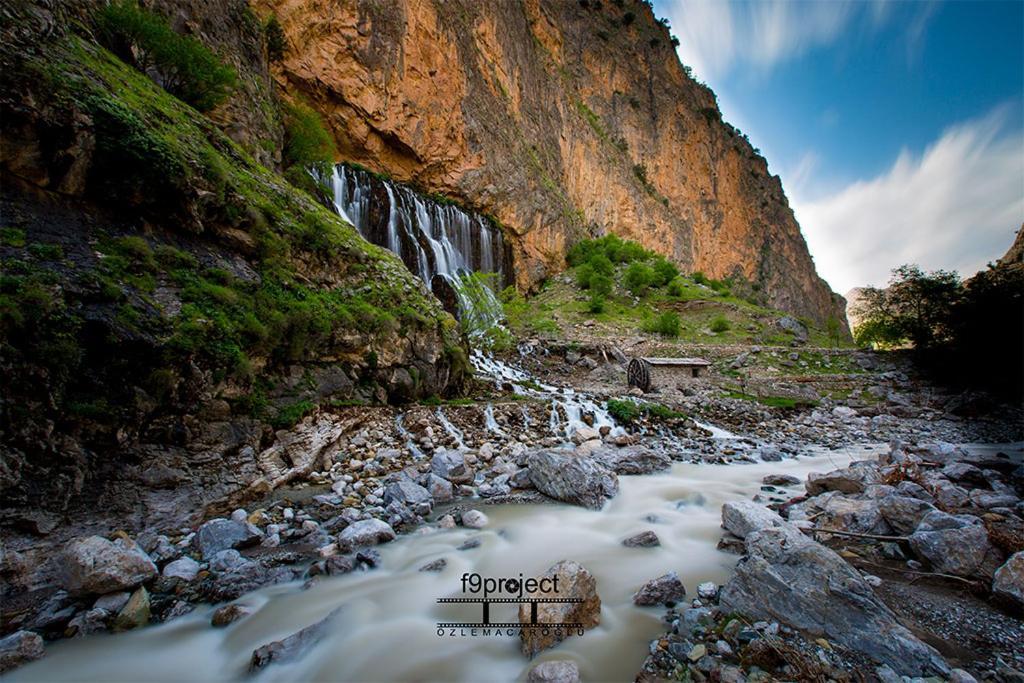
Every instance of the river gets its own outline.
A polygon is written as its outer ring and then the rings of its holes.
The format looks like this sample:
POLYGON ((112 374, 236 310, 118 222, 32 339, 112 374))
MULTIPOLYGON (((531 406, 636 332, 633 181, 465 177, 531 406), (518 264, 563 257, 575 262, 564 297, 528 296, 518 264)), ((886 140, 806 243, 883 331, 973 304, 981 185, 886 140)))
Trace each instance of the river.
MULTIPOLYGON (((781 462, 723 465, 678 463, 662 474, 620 478, 621 492, 600 511, 561 505, 507 505, 482 507, 491 521, 484 530, 423 528, 379 548, 384 561, 379 569, 322 579, 305 591, 300 582, 269 587, 240 598, 255 612, 223 630, 210 627, 211 605, 167 623, 119 635, 100 635, 54 643, 45 657, 8 675, 10 681, 308 681, 522 681, 532 665, 518 650, 519 636, 439 637, 436 622, 479 618, 478 609, 436 603, 437 597, 462 597, 462 575, 473 572, 492 577, 536 576, 561 559, 577 560, 594 574, 603 605, 600 626, 541 654, 537 659, 575 659, 584 681, 631 681, 644 660, 649 641, 663 631, 663 608, 638 608, 630 597, 644 582, 673 569, 678 573, 692 598, 700 581, 725 582, 738 557, 717 550, 721 505, 728 500, 749 498, 759 492, 761 478, 768 473, 792 474, 803 480, 809 471, 827 471, 881 451, 879 446, 835 452, 818 452, 781 462), (252 650, 316 622, 341 607, 324 639, 294 661, 271 665, 254 675, 246 673, 252 650), (662 540, 659 548, 628 548, 620 544, 624 538, 650 528, 662 540), (442 572, 419 572, 421 565, 445 557, 448 565, 442 572), (477 537, 481 546, 464 551, 457 547, 477 537)), ((514 606, 508 608, 506 620, 515 621, 514 606)), ((505 617, 495 606, 491 621, 505 617)))

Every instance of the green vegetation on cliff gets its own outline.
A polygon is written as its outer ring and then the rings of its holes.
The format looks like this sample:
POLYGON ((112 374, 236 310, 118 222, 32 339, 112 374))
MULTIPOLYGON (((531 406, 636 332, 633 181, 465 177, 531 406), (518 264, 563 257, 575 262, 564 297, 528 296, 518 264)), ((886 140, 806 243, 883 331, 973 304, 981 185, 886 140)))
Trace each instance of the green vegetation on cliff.
MULTIPOLYGON (((31 136, 46 130, 56 142, 47 152, 75 163, 41 160, 46 186, 64 185, 99 216, 86 227, 48 227, 31 218, 4 229, 0 289, 0 349, 5 360, 23 369, 5 380, 12 393, 36 397, 43 391, 64 415, 129 422, 155 410, 196 410, 197 404, 175 404, 175 391, 192 367, 208 376, 208 391, 228 397, 244 413, 271 416, 274 426, 285 426, 307 412, 308 390, 275 380, 291 366, 338 366, 344 375, 321 392, 405 400, 448 390, 465 371, 465 354, 454 322, 391 253, 365 242, 349 224, 249 156, 188 102, 203 110, 219 98, 216 84, 198 91, 184 86, 174 94, 87 37, 64 33, 32 52, 5 46, 3 88, 16 100, 35 103, 31 110, 5 109, 5 141, 15 149, 36 143, 31 136), (52 243, 36 240, 39 231, 56 233, 52 243), (41 384, 28 368, 46 368, 41 384), (71 166, 77 176, 59 175, 71 166)), ((156 69, 168 71, 176 58, 205 72, 214 56, 192 40, 164 35, 167 26, 128 3, 117 3, 99 14, 102 35, 126 38, 135 55, 141 46, 156 69)), ((294 164, 324 159, 322 135, 294 109, 301 123, 290 128, 294 164)), ((177 66, 178 85, 195 79, 177 66)))

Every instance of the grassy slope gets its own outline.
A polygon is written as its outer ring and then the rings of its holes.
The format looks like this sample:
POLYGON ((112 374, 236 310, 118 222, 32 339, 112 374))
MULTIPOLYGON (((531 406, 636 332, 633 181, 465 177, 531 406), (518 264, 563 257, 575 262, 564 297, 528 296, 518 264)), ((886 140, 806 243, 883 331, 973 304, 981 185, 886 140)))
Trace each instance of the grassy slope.
MULTIPOLYGON (((671 296, 665 287, 648 290, 642 297, 636 298, 626 290, 622 283, 623 266, 618 266, 614 279, 615 286, 603 313, 591 313, 588 309, 589 294, 576 284, 575 268, 547 282, 540 292, 527 298, 513 297, 506 304, 506 314, 515 335, 572 335, 573 328, 584 323, 594 323, 587 328, 587 335, 614 338, 647 334, 668 343, 701 344, 733 344, 788 345, 793 336, 774 327, 774 322, 787 314, 766 308, 728 294, 720 293, 685 276, 680 276, 681 292, 679 296, 671 296), (648 321, 667 310, 679 314, 681 324, 679 337, 673 339, 642 331, 648 321), (728 329, 718 332, 711 330, 712 324, 720 316, 728 321, 728 329)), ((834 346, 825 331, 809 326, 811 346, 834 346)))

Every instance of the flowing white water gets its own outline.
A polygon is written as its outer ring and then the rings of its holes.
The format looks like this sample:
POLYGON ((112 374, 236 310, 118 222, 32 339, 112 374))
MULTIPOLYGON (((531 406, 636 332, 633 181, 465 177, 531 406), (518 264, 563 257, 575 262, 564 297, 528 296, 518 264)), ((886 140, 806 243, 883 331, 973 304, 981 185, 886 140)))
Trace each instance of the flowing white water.
POLYGON ((333 170, 331 180, 335 208, 341 216, 353 224, 364 238, 397 254, 412 272, 437 293, 435 278, 440 278, 450 286, 458 301, 459 317, 467 331, 480 335, 501 321, 503 310, 493 290, 506 284, 511 275, 506 270, 507 255, 501 233, 483 216, 422 196, 406 186, 376 177, 365 171, 338 164, 333 170), (493 279, 493 283, 484 283, 475 273, 483 274, 493 279))
POLYGON ((405 536, 381 547, 382 568, 323 580, 306 591, 297 583, 266 588, 239 599, 255 612, 223 630, 208 625, 213 607, 203 607, 170 623, 114 636, 95 636, 55 643, 45 658, 9 674, 10 681, 330 681, 521 681, 532 664, 518 651, 518 637, 438 637, 436 622, 462 618, 479 619, 479 614, 435 603, 437 598, 461 596, 461 576, 469 571, 496 578, 537 575, 562 558, 578 561, 594 574, 602 601, 601 626, 543 653, 536 659, 571 659, 578 662, 584 681, 631 681, 646 656, 648 641, 662 631, 661 608, 637 608, 630 597, 645 581, 675 569, 692 595, 700 581, 726 581, 737 558, 717 550, 721 503, 757 494, 762 476, 772 472, 804 477, 808 471, 823 471, 846 465, 852 457, 867 457, 878 450, 823 453, 780 462, 729 466, 677 464, 666 474, 621 478, 621 492, 600 511, 558 505, 498 506, 484 508, 492 521, 484 530, 457 529, 405 536), (252 678, 245 673, 252 650, 320 620, 339 606, 342 612, 324 639, 295 661, 270 666, 252 678), (647 529, 657 532, 662 546, 654 548, 624 548, 621 539, 647 529), (419 566, 444 557, 448 566, 440 573, 418 572, 419 566), (483 541, 476 549, 461 551, 455 549, 471 537, 483 541))
POLYGON ((435 415, 439 422, 445 430, 456 442, 458 448, 462 449, 466 448, 462 431, 449 421, 444 412, 439 406, 435 413, 435 415))

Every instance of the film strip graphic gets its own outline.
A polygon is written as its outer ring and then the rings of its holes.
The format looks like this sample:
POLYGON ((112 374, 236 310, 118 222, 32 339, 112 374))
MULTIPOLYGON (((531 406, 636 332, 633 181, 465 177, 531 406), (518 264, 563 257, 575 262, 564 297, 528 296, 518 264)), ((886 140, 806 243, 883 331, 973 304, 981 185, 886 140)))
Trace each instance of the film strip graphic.
POLYGON ((538 621, 538 605, 551 603, 576 604, 584 602, 583 598, 437 598, 437 604, 480 604, 482 608, 482 620, 478 622, 437 622, 438 628, 476 628, 488 626, 497 628, 572 629, 582 628, 583 624, 574 622, 544 623, 538 621), (512 622, 490 622, 490 608, 490 604, 530 604, 530 623, 512 622))

